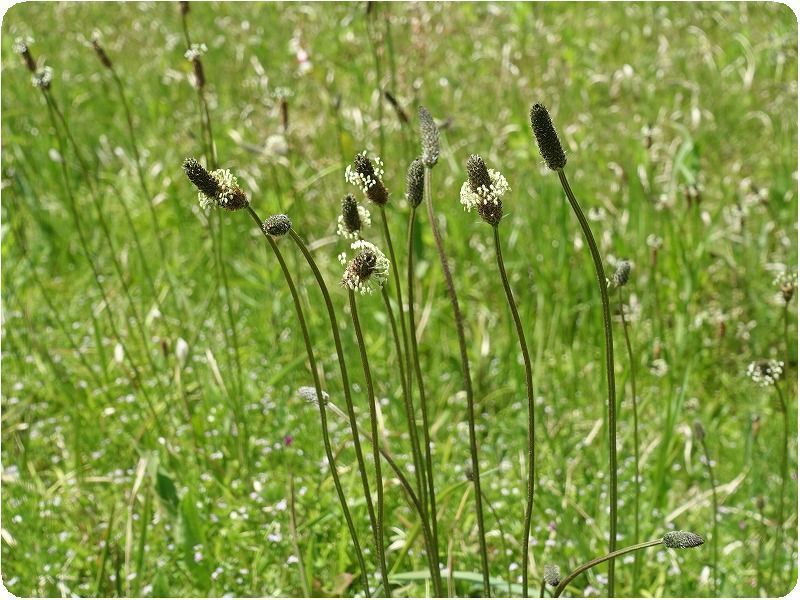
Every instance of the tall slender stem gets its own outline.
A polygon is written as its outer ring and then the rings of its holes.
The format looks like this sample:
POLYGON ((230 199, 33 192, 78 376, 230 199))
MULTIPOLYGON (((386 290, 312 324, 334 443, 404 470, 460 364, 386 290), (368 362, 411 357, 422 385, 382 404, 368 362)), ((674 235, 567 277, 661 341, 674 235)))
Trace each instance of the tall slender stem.
POLYGON ((704 435, 699 437, 701 444, 712 491, 713 521, 713 543, 712 547, 713 563, 713 578, 712 582, 713 588, 713 596, 718 598, 717 590, 718 568, 718 510, 719 512, 716 481, 707 444, 704 435))
POLYGON ((570 187, 569 183, 563 170, 559 169, 558 174, 563 188, 574 213, 578 219, 593 260, 602 301, 608 395, 608 434, 610 483, 609 490, 609 544, 608 589, 609 597, 614 597, 615 580, 614 573, 615 563, 613 553, 616 547, 617 535, 617 460, 616 437, 616 401, 612 327, 606 277, 601 256, 588 222, 570 187))
POLYGON ((535 412, 533 382, 531 362, 522 323, 508 279, 504 264, 499 235, 498 226, 493 226, 493 235, 498 267, 507 300, 514 322, 521 352, 523 357, 525 372, 528 407, 528 459, 527 490, 524 520, 522 547, 522 587, 523 597, 528 597, 528 566, 529 560, 528 553, 535 484, 535 412))
POLYGON ((290 272, 276 243, 261 227, 262 221, 252 207, 248 206, 248 212, 268 242, 280 266, 294 303, 295 310, 304 340, 306 351, 318 401, 324 449, 336 490, 354 547, 361 572, 363 583, 367 596, 371 596, 369 586, 368 575, 361 547, 338 473, 329 435, 326 407, 322 387, 313 349, 300 299, 290 272))
MULTIPOLYGON (((439 548, 436 498, 432 460, 432 451, 427 406, 427 398, 419 356, 416 332, 416 324, 414 308, 414 252, 413 245, 417 206, 412 206, 409 217, 407 240, 407 274, 408 296, 409 337, 415 378, 419 394, 422 419, 426 469, 427 473, 428 494, 430 505, 429 519, 432 532, 437 574, 439 573, 439 548)), ((435 591, 438 587, 437 593, 441 594, 441 578, 437 577, 434 581, 435 591)))
POLYGON ((626 547, 609 553, 601 557, 596 558, 580 566, 561 581, 553 593, 554 598, 559 597, 569 583, 582 573, 591 568, 603 562, 612 560, 623 555, 650 547, 658 545, 662 543, 662 539, 656 539, 626 547))
MULTIPOLYGON (((640 469, 640 452, 638 418, 638 406, 636 382, 636 365, 626 319, 622 294, 622 289, 620 286, 619 291, 620 311, 630 368, 633 422, 635 483, 634 490, 634 543, 639 543, 640 527, 640 500, 641 492, 640 469)), ((633 591, 634 595, 638 594, 638 579, 640 567, 640 555, 634 555, 633 579, 633 591)))
POLYGON ((781 452, 780 474, 781 478, 781 485, 779 501, 779 507, 775 533, 775 544, 773 550, 768 588, 770 589, 774 575, 777 571, 777 564, 778 558, 782 553, 783 549, 785 502, 785 496, 787 480, 789 445, 789 429, 788 408, 784 398, 780 387, 776 380, 774 387, 778 396, 779 404, 782 415, 783 427, 783 442, 781 452))
POLYGON ((379 565, 385 596, 390 595, 384 548, 384 494, 379 445, 380 441, 378 426, 378 420, 374 387, 364 339, 358 314, 357 305, 353 291, 349 289, 349 301, 352 320, 359 348, 367 392, 370 415, 372 437, 374 441, 373 445, 373 458, 375 471, 377 495, 377 501, 375 541, 379 565))
POLYGON ((476 432, 474 399, 469 366, 469 361, 463 324, 463 317, 459 307, 458 300, 448 260, 436 221, 432 202, 431 179, 431 171, 430 167, 425 167, 424 186, 425 198, 429 220, 440 260, 448 295, 451 303, 458 339, 462 369, 463 380, 467 401, 467 408, 471 461, 473 475, 474 495, 482 571, 484 597, 490 597, 489 571, 488 556, 486 544, 482 502, 482 494, 480 484, 480 468, 478 456, 478 446, 476 432))
POLYGON ((373 537, 377 539, 377 525, 373 501, 370 490, 365 462, 361 446, 357 420, 353 403, 348 375, 337 321, 334 309, 327 286, 317 265, 307 246, 293 229, 289 229, 288 234, 301 252, 313 273, 324 299, 337 355, 342 380, 344 396, 346 403, 355 452, 370 522, 373 532, 373 537))

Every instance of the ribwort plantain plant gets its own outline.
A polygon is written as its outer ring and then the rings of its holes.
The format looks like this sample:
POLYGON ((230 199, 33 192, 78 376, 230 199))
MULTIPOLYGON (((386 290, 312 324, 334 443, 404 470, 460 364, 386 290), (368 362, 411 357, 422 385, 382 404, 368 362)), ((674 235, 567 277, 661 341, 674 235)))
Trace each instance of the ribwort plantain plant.
POLYGON ((523 520, 523 537, 521 545, 522 563, 522 597, 528 597, 528 585, 529 545, 535 485, 535 411, 532 366, 523 326, 506 271, 500 242, 499 227, 503 214, 502 198, 510 188, 504 176, 496 170, 488 169, 480 156, 472 155, 467 160, 466 167, 468 178, 461 187, 460 201, 468 212, 474 207, 482 219, 492 227, 496 260, 499 274, 509 308, 513 319, 519 346, 524 362, 528 414, 526 499, 523 520))
POLYGON ((464 389, 466 395, 472 475, 482 570, 483 594, 487 598, 490 594, 488 553, 486 543, 480 479, 479 451, 476 432, 474 399, 463 319, 449 263, 437 222, 432 200, 431 179, 432 169, 438 161, 440 149, 438 129, 430 113, 423 107, 419 108, 420 138, 422 150, 422 161, 425 168, 424 175, 424 192, 429 222, 431 228, 445 281, 446 290, 451 304, 459 346, 464 389))
MULTIPOLYGON (((558 174, 560 182, 579 224, 590 251, 594 266, 601 298, 605 345, 607 392, 609 471, 610 482, 609 489, 609 553, 613 555, 617 540, 617 511, 618 505, 616 429, 616 401, 613 346, 610 306, 607 289, 608 285, 601 256, 588 222, 579 203, 571 189, 564 170, 567 159, 548 111, 543 105, 537 103, 532 106, 530 113, 531 126, 538 147, 547 167, 558 174)), ((610 556, 608 568, 608 596, 615 597, 615 565, 614 556, 610 556)))
POLYGON ((368 576, 361 546, 338 473, 329 434, 325 398, 314 352, 301 302, 290 271, 277 244, 277 240, 286 236, 291 228, 291 222, 286 215, 273 215, 263 222, 252 207, 245 193, 237 186, 231 189, 232 177, 227 178, 228 187, 220 186, 220 177, 216 177, 203 168, 195 158, 185 159, 183 167, 188 178, 198 190, 199 202, 206 206, 212 205, 230 210, 245 209, 256 224, 266 240, 279 264, 284 278, 293 300, 296 315, 303 337, 310 369, 314 383, 314 391, 319 410, 324 449, 342 510, 354 548, 366 594, 370 595, 368 576))

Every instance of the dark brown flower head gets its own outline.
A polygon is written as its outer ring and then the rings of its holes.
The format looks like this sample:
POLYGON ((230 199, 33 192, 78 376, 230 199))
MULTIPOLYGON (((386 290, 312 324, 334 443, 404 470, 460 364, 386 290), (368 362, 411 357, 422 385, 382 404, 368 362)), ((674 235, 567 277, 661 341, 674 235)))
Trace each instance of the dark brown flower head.
POLYGON ((697 547, 703 544, 705 540, 700 536, 695 533, 686 531, 671 531, 664 535, 662 541, 665 546, 669 548, 682 549, 697 547))
POLYGON ((347 287, 351 290, 364 295, 382 287, 387 282, 390 263, 385 256, 375 245, 363 240, 358 240, 351 245, 351 249, 359 251, 348 264, 343 254, 340 259, 346 266, 342 279, 342 285, 347 287))
POLYGON ((693 424, 693 432, 695 437, 701 442, 705 437, 705 430, 700 420, 695 420, 693 424))
POLYGON ((291 230, 291 220, 284 214, 277 214, 269 217, 262 225, 262 230, 268 235, 274 238, 279 238, 284 236, 291 230))
POLYGON ((412 207, 416 207, 420 205, 423 199, 424 189, 424 166, 422 160, 418 158, 412 161, 409 166, 406 177, 406 198, 412 207))
POLYGON ((558 170, 563 169, 566 164, 567 160, 559 139, 548 112, 546 108, 540 104, 534 104, 531 109, 530 114, 531 126, 541 154, 547 166, 552 170, 558 170))
POLYGON ((186 158, 183 163, 183 169, 189 179, 197 188, 201 193, 210 198, 215 198, 219 193, 220 187, 216 179, 194 158, 186 158))
POLYGON ((355 198, 352 194, 347 194, 342 201, 342 221, 347 232, 352 233, 359 232, 362 228, 362 221, 358 209, 358 204, 355 198))
POLYGON ((493 226, 497 226, 501 220, 503 215, 502 196, 510 189, 503 175, 496 171, 488 170, 482 158, 477 155, 471 155, 468 159, 466 165, 468 179, 461 187, 460 200, 465 209, 469 212, 472 208, 476 208, 479 215, 483 220, 493 226))
POLYGON ((92 39, 92 45, 94 50, 102 64, 108 69, 112 69, 112 64, 110 59, 101 45, 98 39, 96 37, 92 39))
POLYGON ((345 175, 347 181, 361 188, 364 193, 369 200, 381 206, 389 202, 389 193, 382 181, 383 173, 383 165, 379 158, 374 159, 377 166, 377 170, 373 161, 369 159, 365 151, 355 155, 352 165, 348 165, 345 175))
POLYGON ((420 138, 422 150, 422 161, 425 167, 432 168, 438 161, 440 151, 439 132, 431 113, 423 106, 419 106, 418 115, 420 127, 420 138))
POLYGON ((178 2, 180 14, 184 16, 188 14, 190 9, 189 5, 189 1, 182 0, 178 2))
POLYGON ((204 88, 206 80, 205 79, 203 67, 201 60, 198 56, 192 59, 195 80, 195 84, 199 90, 200 89, 204 88))

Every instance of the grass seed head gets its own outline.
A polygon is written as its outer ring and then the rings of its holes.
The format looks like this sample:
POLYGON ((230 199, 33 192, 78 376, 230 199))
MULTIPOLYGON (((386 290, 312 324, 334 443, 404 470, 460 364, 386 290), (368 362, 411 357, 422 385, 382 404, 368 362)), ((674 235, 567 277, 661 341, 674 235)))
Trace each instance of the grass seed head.
POLYGON ((566 164, 567 160, 556 131, 554 127, 547 109, 542 105, 537 103, 532 106, 530 113, 531 126, 541 154, 547 166, 552 170, 561 170, 566 164))
POLYGON ((14 51, 22 57, 28 70, 32 73, 36 73, 37 69, 36 62, 31 53, 29 47, 30 40, 23 38, 17 38, 14 43, 13 47, 14 51))
POLYGON ((275 214, 266 219, 262 225, 262 231, 273 238, 279 238, 284 236, 291 230, 291 222, 287 215, 283 214, 275 214))
POLYGON ((178 2, 180 14, 184 16, 188 14, 190 9, 189 2, 185 0, 181 0, 178 2))
POLYGON ((424 189, 424 165, 421 159, 417 158, 410 163, 406 176, 406 199, 412 207, 418 207, 421 203, 423 199, 424 189))
POLYGON ((437 164, 440 152, 439 132, 431 113, 423 106, 419 106, 418 114, 420 129, 420 138, 422 150, 422 161, 425 167, 431 168, 437 164))
POLYGON ((662 537, 662 542, 667 548, 680 549, 693 548, 704 544, 705 540, 699 535, 695 533, 686 531, 670 531, 662 537))
POLYGON ((553 587, 557 587, 561 580, 560 566, 553 564, 547 564, 544 568, 544 573, 543 577, 545 582, 549 585, 553 587))

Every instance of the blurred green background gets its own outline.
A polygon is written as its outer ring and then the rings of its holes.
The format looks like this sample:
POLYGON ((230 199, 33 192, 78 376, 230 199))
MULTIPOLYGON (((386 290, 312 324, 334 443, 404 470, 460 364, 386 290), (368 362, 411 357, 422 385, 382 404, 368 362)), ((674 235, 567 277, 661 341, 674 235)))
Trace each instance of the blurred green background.
MULTIPOLYGON (((720 596, 784 595, 796 582, 796 297, 785 307, 773 279, 797 265, 797 19, 787 6, 763 3, 498 4, 384 3, 193 3, 186 20, 192 41, 205 44, 206 93, 220 165, 233 170, 261 216, 286 211, 322 266, 343 324, 349 323, 337 254, 347 248, 335 235, 340 200, 347 191, 344 167, 363 148, 384 158, 394 245, 404 266, 407 205, 403 198, 406 166, 417 153, 416 107, 425 104, 441 125, 443 150, 432 187, 467 324, 476 390, 492 576, 517 583, 525 485, 525 386, 516 338, 494 264, 491 229, 457 203, 466 157, 477 152, 511 183, 501 230, 506 261, 534 359, 538 452, 531 571, 536 592, 544 563, 557 563, 564 572, 605 551, 607 540, 607 460, 601 312, 591 261, 556 176, 542 165, 527 122, 531 102, 548 105, 568 154, 567 174, 590 219, 609 272, 621 257, 633 261, 633 275, 622 296, 630 323, 637 379, 642 463, 642 539, 650 539, 673 527, 700 532, 709 543, 690 552, 648 551, 635 585, 630 561, 618 560, 618 594, 652 596, 711 596, 715 575, 720 596), (768 358, 789 362, 780 387, 790 405, 791 455, 783 543, 773 570, 783 424, 775 389, 757 387, 744 375, 748 362, 768 358), (702 421, 719 492, 718 539, 714 540, 711 483, 691 426, 702 421), (720 551, 713 571, 713 541, 720 551)), ((250 220, 241 213, 203 213, 180 167, 183 157, 204 155, 197 98, 177 3, 25 3, 8 9, 2 24, 2 579, 14 595, 272 596, 357 594, 357 566, 322 452, 317 411, 296 397, 296 389, 311 382, 291 301, 277 265, 250 220), (70 145, 60 149, 45 101, 12 46, 29 36, 32 55, 53 70, 52 94, 64 114, 89 176, 70 145), (95 31, 113 62, 130 105, 148 198, 142 191, 119 91, 89 44, 95 31), (290 529, 290 480, 296 491, 297 545, 290 529), (78 223, 107 296, 103 297, 82 247, 78 223)), ((463 466, 468 458, 465 405, 452 319, 426 216, 417 235, 417 317, 432 420, 443 557, 459 571, 479 572, 475 518, 463 466)), ((393 340, 378 296, 359 301, 389 444, 399 462, 410 463, 393 340)), ((399 596, 425 594, 423 546, 396 482, 388 481, 389 560, 399 596)), ((629 364, 618 317, 614 322, 619 410, 620 544, 633 543, 633 437, 629 364)), ((304 297, 315 346, 333 402, 343 407, 335 354, 318 292, 300 254, 288 243, 282 247, 304 297)), ((333 419, 334 441, 358 526, 366 540, 368 524, 346 425, 333 419)), ((342 331, 360 417, 369 415, 352 327, 342 331)), ((574 580, 569 595, 604 595, 604 567, 574 580)), ((459 596, 480 592, 474 581, 453 581, 459 596)), ((383 244, 374 210, 372 237, 383 244)))

